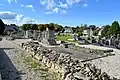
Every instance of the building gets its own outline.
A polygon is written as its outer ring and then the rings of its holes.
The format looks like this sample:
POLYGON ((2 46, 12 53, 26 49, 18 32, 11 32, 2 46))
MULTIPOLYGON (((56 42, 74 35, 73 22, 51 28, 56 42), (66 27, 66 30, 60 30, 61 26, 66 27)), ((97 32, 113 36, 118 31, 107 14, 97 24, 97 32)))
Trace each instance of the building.
POLYGON ((88 28, 84 30, 83 33, 83 37, 87 37, 91 38, 93 35, 93 30, 90 28, 88 28))
POLYGON ((99 36, 103 35, 101 34, 104 28, 99 28, 98 32, 98 36, 99 36))
POLYGON ((5 25, 5 29, 4 32, 18 32, 19 30, 19 28, 15 25, 5 25))
POLYGON ((66 27, 64 33, 73 33, 73 31, 71 27, 68 27, 67 29, 66 27))

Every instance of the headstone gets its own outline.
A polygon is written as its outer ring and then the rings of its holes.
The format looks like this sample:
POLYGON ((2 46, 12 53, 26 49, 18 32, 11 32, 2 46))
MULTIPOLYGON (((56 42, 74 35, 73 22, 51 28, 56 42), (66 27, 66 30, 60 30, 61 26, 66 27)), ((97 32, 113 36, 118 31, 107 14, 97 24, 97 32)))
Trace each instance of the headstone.
POLYGON ((34 39, 37 39, 37 35, 38 37, 37 32, 35 29, 33 35, 34 39))
POLYGON ((78 36, 75 34, 73 34, 73 38, 74 40, 78 40, 78 36))

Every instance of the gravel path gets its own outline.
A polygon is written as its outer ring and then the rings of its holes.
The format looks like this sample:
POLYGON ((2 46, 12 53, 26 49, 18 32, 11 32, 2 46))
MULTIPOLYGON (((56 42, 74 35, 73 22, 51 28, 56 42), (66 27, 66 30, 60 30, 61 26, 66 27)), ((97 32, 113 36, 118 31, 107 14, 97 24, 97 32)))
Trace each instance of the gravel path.
POLYGON ((95 49, 97 48, 98 49, 104 50, 109 49, 113 49, 114 50, 113 54, 116 54, 114 56, 110 56, 102 58, 96 59, 89 62, 93 64, 94 64, 99 68, 101 68, 103 72, 107 72, 111 77, 116 77, 114 78, 120 79, 120 50, 111 48, 104 47, 92 45, 80 45, 80 46, 88 48, 95 49))
POLYGON ((0 70, 2 77, 3 80, 57 80, 56 77, 56 76, 53 72, 49 72, 49 71, 46 66, 42 64, 42 65, 39 64, 41 63, 31 58, 27 53, 27 52, 22 51, 20 48, 11 42, 7 41, 4 38, 1 42, 0 40, 0 70), (38 67, 39 66, 41 67, 38 67))

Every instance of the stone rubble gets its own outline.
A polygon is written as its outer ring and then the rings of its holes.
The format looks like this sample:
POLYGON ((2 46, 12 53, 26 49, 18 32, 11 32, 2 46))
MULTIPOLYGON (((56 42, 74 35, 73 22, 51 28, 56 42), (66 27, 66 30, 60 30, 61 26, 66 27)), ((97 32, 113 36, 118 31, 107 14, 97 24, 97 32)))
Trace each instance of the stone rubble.
POLYGON ((58 52, 51 50, 53 49, 49 49, 39 44, 35 43, 31 41, 32 42, 22 43, 21 47, 25 50, 27 51, 34 57, 40 61, 41 61, 48 67, 52 70, 53 70, 58 73, 61 73, 62 75, 62 80, 111 80, 109 75, 105 72, 104 71, 102 74, 101 69, 97 69, 96 66, 89 63, 84 63, 79 60, 78 60, 74 58, 69 55, 67 55, 63 53, 56 53, 58 52))

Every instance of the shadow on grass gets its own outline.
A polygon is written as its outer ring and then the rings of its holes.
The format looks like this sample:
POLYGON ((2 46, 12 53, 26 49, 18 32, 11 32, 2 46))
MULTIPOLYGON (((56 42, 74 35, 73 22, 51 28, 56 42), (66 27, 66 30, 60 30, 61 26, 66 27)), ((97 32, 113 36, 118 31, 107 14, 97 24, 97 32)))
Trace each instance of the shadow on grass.
POLYGON ((21 75, 24 75, 26 73, 21 73, 23 72, 17 70, 10 59, 7 55, 4 50, 8 49, 8 50, 12 48, 0 48, 0 72, 2 79, 3 80, 22 80, 21 77, 21 75))

